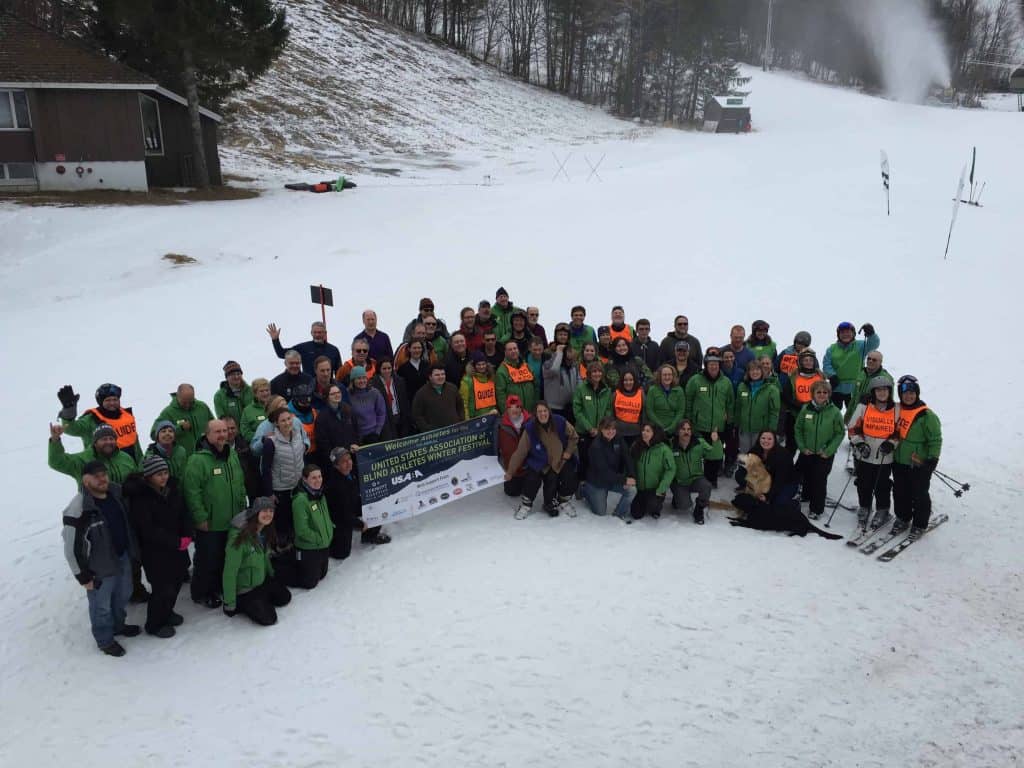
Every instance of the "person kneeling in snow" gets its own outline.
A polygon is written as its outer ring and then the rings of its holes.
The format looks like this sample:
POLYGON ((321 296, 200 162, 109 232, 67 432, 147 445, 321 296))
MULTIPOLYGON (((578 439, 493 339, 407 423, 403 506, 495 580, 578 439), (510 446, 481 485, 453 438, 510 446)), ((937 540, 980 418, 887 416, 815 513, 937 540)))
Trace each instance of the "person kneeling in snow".
POLYGON ((527 470, 523 485, 521 508, 530 510, 538 491, 543 485, 544 510, 552 517, 559 515, 559 505, 569 500, 575 491, 577 483, 575 461, 578 438, 574 428, 563 418, 553 414, 545 401, 538 401, 535 407, 534 418, 526 422, 518 447, 509 460, 504 477, 505 482, 511 481, 525 461, 527 470))
POLYGON ((233 617, 240 611, 258 624, 266 626, 277 623, 277 608, 288 604, 292 598, 289 589, 276 581, 269 554, 277 536, 272 525, 275 513, 275 500, 270 497, 258 497, 251 506, 234 516, 226 545, 222 585, 225 616, 233 617))
POLYGON ((312 590, 327 574, 329 548, 333 538, 335 526, 330 517, 327 501, 323 496, 323 477, 320 468, 314 464, 307 464, 303 470, 301 483, 291 502, 295 536, 296 563, 294 579, 289 585, 312 590))

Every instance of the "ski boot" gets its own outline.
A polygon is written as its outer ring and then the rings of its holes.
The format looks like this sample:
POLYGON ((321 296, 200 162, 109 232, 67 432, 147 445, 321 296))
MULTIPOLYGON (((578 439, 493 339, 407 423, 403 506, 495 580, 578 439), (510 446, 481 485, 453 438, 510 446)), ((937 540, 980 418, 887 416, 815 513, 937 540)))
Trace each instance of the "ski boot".
POLYGON ((698 525, 705 525, 705 513, 706 505, 698 501, 694 506, 693 515, 694 523, 698 525))

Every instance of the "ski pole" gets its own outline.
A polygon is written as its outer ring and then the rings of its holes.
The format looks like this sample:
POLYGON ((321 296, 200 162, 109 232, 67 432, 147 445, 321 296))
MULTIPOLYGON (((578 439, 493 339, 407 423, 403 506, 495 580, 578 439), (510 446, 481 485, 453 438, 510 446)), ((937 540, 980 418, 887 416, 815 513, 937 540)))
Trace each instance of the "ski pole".
POLYGON ((831 521, 843 498, 850 484, 854 477, 854 475, 849 475, 846 483, 844 486, 843 490, 833 506, 832 511, 828 519, 823 526, 829 529, 831 521))
POLYGON ((963 495, 963 490, 954 485, 947 480, 945 476, 939 475, 938 477, 939 481, 943 483, 946 487, 953 491, 954 496, 958 498, 963 495))
POLYGON ((961 487, 962 490, 966 491, 970 491, 970 484, 962 482, 945 473, 940 471, 936 469, 933 473, 945 478, 957 485, 961 487))

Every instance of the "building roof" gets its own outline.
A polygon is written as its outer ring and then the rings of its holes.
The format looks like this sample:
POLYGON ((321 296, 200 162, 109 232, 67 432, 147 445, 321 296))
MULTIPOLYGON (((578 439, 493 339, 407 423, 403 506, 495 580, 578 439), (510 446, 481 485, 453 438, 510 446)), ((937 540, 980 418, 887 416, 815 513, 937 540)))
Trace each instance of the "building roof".
POLYGON ((733 108, 740 109, 747 108, 747 105, 745 97, 741 95, 716 95, 711 98, 718 103, 722 107, 726 109, 733 108))
POLYGON ((0 83, 31 87, 53 87, 58 84, 67 87, 102 87, 127 88, 154 87, 158 84, 153 79, 115 60, 21 20, 8 13, 0 12, 0 83))
MULTIPOLYGON (((31 89, 97 89, 102 90, 121 89, 153 91, 182 105, 188 105, 185 98, 161 86, 152 78, 110 57, 24 21, 7 12, 0 11, 0 87, 31 89)), ((220 123, 222 119, 220 115, 201 107, 201 115, 220 123)))

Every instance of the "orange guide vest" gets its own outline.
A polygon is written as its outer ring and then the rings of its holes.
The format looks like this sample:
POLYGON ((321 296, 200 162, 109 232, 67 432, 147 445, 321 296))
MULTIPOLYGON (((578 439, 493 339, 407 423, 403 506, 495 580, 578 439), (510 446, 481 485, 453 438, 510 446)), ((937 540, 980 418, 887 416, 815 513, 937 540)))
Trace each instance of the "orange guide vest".
POLYGON ((313 408, 313 419, 308 425, 296 416, 295 419, 301 424, 309 439, 309 447, 306 454, 312 454, 316 449, 316 443, 314 435, 315 426, 317 418, 317 411, 313 408))
POLYGON ((785 354, 780 358, 779 370, 788 376, 798 370, 798 355, 790 353, 791 354, 785 354))
POLYGON ((795 398, 798 403, 804 404, 810 402, 812 398, 811 389, 816 382, 825 380, 824 375, 819 371, 813 376, 808 377, 799 374, 793 377, 793 383, 795 398))
POLYGON ((528 365, 522 363, 517 367, 514 368, 506 362, 503 364, 506 368, 512 381, 518 384, 534 382, 534 377, 528 365))
POLYGON ((901 414, 897 424, 900 440, 905 439, 912 425, 918 414, 927 409, 927 405, 921 405, 911 408, 901 406, 901 414))
POLYGON ((474 405, 477 411, 481 411, 497 407, 495 383, 493 379, 485 382, 480 382, 475 376, 472 377, 474 401, 474 405))
POLYGON ((613 406, 615 418, 625 423, 639 423, 643 406, 643 392, 638 388, 632 395, 628 395, 617 389, 614 396, 613 406))
POLYGON ((137 430, 135 418, 130 412, 122 408, 119 417, 115 419, 111 419, 103 414, 99 409, 90 409, 86 412, 91 414, 101 422, 110 426, 114 429, 116 436, 116 444, 119 449, 123 450, 134 446, 137 441, 137 430))
MULTIPOLYGON (((336 381, 341 381, 350 375, 351 371, 355 366, 353 359, 349 359, 341 365, 335 375, 336 381)), ((376 362, 369 357, 365 366, 367 377, 372 379, 376 373, 376 362)))
POLYGON ((867 404, 862 421, 862 429, 865 437, 884 439, 891 437, 896 432, 896 425, 895 406, 883 411, 872 404, 867 404))
POLYGON ((621 330, 616 330, 613 326, 609 326, 609 329, 613 347, 614 349, 614 344, 617 339, 622 338, 631 343, 634 339, 634 332, 631 326, 625 323, 621 330))

